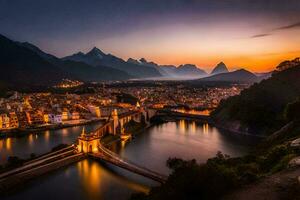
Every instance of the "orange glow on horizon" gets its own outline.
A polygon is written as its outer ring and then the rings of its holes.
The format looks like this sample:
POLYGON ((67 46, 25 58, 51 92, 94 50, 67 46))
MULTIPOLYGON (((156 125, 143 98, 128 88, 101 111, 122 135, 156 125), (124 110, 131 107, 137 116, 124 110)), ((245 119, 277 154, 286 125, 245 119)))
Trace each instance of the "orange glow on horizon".
POLYGON ((126 34, 120 38, 113 37, 100 40, 96 42, 97 46, 103 47, 105 52, 109 52, 126 60, 130 58, 138 59, 143 58, 161 65, 169 65, 194 64, 208 72, 210 72, 219 62, 223 61, 231 71, 242 68, 254 72, 267 72, 275 69, 281 61, 290 60, 300 56, 300 49, 298 45, 300 41, 300 32, 298 29, 281 31, 271 31, 268 36, 255 38, 251 36, 274 29, 274 25, 270 25, 266 22, 260 21, 252 24, 246 24, 238 22, 231 22, 219 24, 191 24, 189 25, 185 24, 167 25, 162 27, 145 29, 126 34), (257 27, 257 23, 263 28, 258 30, 252 27, 257 27))
POLYGON ((215 66, 220 62, 224 62, 230 71, 235 71, 235 70, 243 68, 250 71, 255 72, 266 72, 274 70, 280 63, 286 60, 292 60, 296 58, 296 57, 300 57, 300 49, 299 51, 275 53, 247 56, 231 56, 220 58, 216 55, 215 57, 199 58, 191 56, 192 55, 186 56, 181 56, 179 55, 167 57, 154 57, 148 59, 163 65, 170 65, 170 63, 173 65, 178 66, 184 63, 188 63, 195 64, 199 68, 204 70, 209 73, 210 73, 215 66))

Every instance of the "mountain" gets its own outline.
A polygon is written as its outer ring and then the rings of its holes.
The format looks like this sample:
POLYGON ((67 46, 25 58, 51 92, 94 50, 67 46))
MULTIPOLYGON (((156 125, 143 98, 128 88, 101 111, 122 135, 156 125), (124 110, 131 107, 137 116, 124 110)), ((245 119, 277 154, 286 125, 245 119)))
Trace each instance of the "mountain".
POLYGON ((224 73, 213 75, 212 76, 200 79, 198 80, 203 81, 207 81, 224 82, 229 82, 248 83, 252 83, 258 81, 258 79, 256 75, 244 69, 240 69, 232 72, 224 73))
POLYGON ((198 77, 207 75, 207 74, 204 70, 200 69, 195 65, 191 64, 183 64, 185 65, 180 65, 176 70, 176 74, 181 75, 179 76, 183 76, 198 77))
POLYGON ((4 85, 9 88, 16 88, 21 86, 25 88, 44 86, 50 86, 60 81, 64 78, 70 77, 63 71, 58 67, 52 64, 41 57, 36 53, 26 47, 20 46, 18 42, 15 42, 9 39, 4 36, 0 35, 0 67, 1 71, 0 75, 1 85, 4 85))
POLYGON ((270 78, 262 81, 260 83, 254 84, 249 88, 244 90, 240 95, 229 98, 221 103, 217 109, 211 114, 215 121, 225 127, 229 127, 238 131, 247 132, 253 134, 267 134, 280 128, 286 123, 284 115, 284 111, 288 104, 300 97, 300 62, 298 65, 290 68, 286 68, 286 70, 274 72, 270 78))
POLYGON ((129 61, 137 63, 140 65, 141 65, 154 68, 158 71, 159 71, 160 74, 165 77, 169 76, 169 74, 161 68, 162 67, 157 64, 157 63, 150 61, 149 63, 145 58, 141 58, 138 62, 138 60, 130 59, 132 60, 128 59, 127 63, 129 61))
POLYGON ((229 72, 228 68, 226 66, 223 62, 221 62, 212 70, 211 74, 213 75, 222 73, 226 73, 229 72))
POLYGON ((173 65, 160 65, 154 62, 150 61, 150 62, 145 59, 146 58, 141 58, 140 60, 132 59, 134 58, 130 58, 126 61, 129 63, 133 63, 139 65, 141 65, 154 68, 159 71, 162 76, 168 78, 185 78, 183 79, 190 78, 199 78, 205 76, 207 76, 207 73, 203 70, 199 68, 195 65, 191 64, 187 64, 181 65, 177 67, 173 65))
POLYGON ((103 66, 99 67, 93 67, 87 64, 82 62, 78 62, 70 61, 66 60, 68 61, 63 61, 63 62, 60 66, 61 69, 67 72, 73 76, 71 77, 73 77, 86 82, 110 81, 121 80, 126 80, 130 79, 134 77, 123 71, 116 69, 108 67, 103 66))
POLYGON ((106 54, 102 52, 102 51, 95 47, 92 50, 85 54, 81 52, 62 58, 63 60, 74 61, 84 62, 84 63, 100 68, 104 66, 120 70, 125 72, 134 77, 139 78, 160 77, 161 75, 159 71, 155 68, 148 66, 142 65, 132 62, 127 62, 122 59, 110 54, 106 54))
POLYGON ((46 60, 51 63, 55 63, 59 62, 59 59, 56 57, 50 54, 44 52, 39 48, 36 46, 32 44, 27 42, 23 42, 23 43, 18 42, 19 45, 27 48, 38 54, 38 55, 46 60))
POLYGON ((96 68, 79 60, 77 61, 70 61, 66 60, 66 61, 60 59, 50 54, 48 54, 44 52, 40 49, 34 45, 26 42, 27 43, 18 43, 21 45, 33 51, 46 60, 62 70, 64 73, 68 74, 71 78, 87 82, 93 82, 109 80, 124 80, 132 78, 134 78, 135 77, 131 76, 125 72, 120 70, 103 66, 96 68))
POLYGON ((176 71, 177 69, 177 67, 173 65, 160 65, 160 69, 167 75, 164 76, 168 76, 173 77, 179 76, 176 71))
POLYGON ((159 68, 163 71, 164 71, 165 76, 181 78, 198 78, 202 77, 207 76, 207 73, 203 70, 199 68, 195 65, 191 64, 184 64, 177 67, 173 65, 160 65, 159 68))

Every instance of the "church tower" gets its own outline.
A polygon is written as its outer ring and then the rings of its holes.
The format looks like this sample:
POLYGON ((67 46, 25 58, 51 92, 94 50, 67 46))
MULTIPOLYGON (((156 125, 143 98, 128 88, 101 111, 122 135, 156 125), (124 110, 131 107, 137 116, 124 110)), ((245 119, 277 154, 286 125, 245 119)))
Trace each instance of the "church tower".
POLYGON ((111 117, 112 115, 113 123, 113 134, 116 135, 117 133, 117 128, 119 124, 118 114, 117 109, 114 109, 112 112, 111 117))

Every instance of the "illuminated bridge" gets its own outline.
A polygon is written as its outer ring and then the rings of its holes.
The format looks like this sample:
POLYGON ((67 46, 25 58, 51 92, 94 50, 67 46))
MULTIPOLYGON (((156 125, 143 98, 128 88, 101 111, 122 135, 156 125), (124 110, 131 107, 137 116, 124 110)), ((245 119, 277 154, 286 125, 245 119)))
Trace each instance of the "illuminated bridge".
POLYGON ((166 181, 167 177, 144 167, 138 165, 128 160, 122 158, 117 154, 109 150, 102 145, 100 141, 105 134, 123 134, 123 126, 131 120, 141 122, 142 118, 146 119, 145 124, 149 123, 148 121, 150 114, 143 110, 136 110, 118 115, 116 111, 113 112, 111 117, 101 127, 89 134, 85 134, 84 129, 82 133, 78 138, 78 145, 71 145, 63 149, 48 153, 24 163, 20 166, 6 171, 0 174, 0 192, 5 191, 9 188, 12 188, 16 185, 21 185, 26 181, 62 167, 63 167, 82 160, 89 157, 107 162, 132 172, 162 183, 166 181))
POLYGON ((159 182, 162 183, 166 182, 167 177, 144 167, 138 165, 130 161, 123 158, 101 145, 99 145, 99 152, 88 153, 88 155, 95 159, 99 159, 117 166, 132 172, 143 176, 159 182))
MULTIPOLYGON (((103 135, 110 131, 111 134, 116 134, 117 132, 116 130, 121 130, 123 129, 123 125, 132 120, 140 122, 142 117, 145 117, 143 111, 129 112, 119 116, 117 114, 115 110, 112 114, 112 118, 103 125, 93 132, 87 135, 84 131, 78 138, 77 152, 84 153, 91 157, 95 159, 99 159, 117 166, 132 172, 143 176, 162 183, 166 181, 167 177, 144 167, 138 165, 126 159, 122 158, 117 154, 111 151, 103 146, 100 141, 103 135)), ((123 131, 118 132, 121 134, 124 132, 123 131)))

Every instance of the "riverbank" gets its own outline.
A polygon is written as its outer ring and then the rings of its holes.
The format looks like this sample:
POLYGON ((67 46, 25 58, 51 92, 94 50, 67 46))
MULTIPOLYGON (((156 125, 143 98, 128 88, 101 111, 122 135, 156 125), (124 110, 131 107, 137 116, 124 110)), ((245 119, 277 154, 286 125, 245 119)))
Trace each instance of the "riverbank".
POLYGON ((70 124, 72 123, 58 124, 52 124, 45 126, 38 127, 32 128, 21 129, 21 128, 16 129, 12 129, 1 131, 0 132, 0 138, 17 137, 24 136, 33 133, 38 133, 43 131, 52 130, 56 130, 60 129, 73 127, 86 125, 95 123, 103 121, 103 119, 91 119, 93 120, 88 120, 82 121, 78 123, 70 124))

